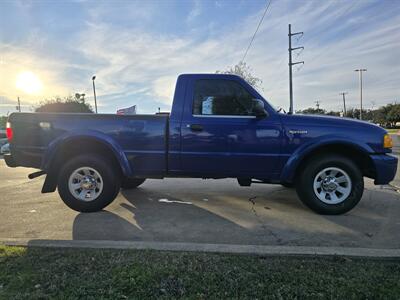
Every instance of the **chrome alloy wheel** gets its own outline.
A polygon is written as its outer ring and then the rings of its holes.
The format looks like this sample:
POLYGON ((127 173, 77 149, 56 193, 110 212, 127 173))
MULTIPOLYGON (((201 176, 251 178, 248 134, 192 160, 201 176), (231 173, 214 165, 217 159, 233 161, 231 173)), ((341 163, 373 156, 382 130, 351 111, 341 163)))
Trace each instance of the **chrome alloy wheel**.
POLYGON ((101 193, 103 189, 103 180, 99 172, 93 168, 87 167, 81 167, 72 172, 69 178, 68 183, 68 187, 70 192, 76 199, 87 202, 95 200, 101 193))
POLYGON ((352 189, 352 184, 351 180, 349 176, 344 170, 337 168, 333 167, 329 167, 324 169, 315 176, 313 186, 315 195, 319 198, 318 199, 327 204, 338 204, 346 200, 350 194, 352 189))

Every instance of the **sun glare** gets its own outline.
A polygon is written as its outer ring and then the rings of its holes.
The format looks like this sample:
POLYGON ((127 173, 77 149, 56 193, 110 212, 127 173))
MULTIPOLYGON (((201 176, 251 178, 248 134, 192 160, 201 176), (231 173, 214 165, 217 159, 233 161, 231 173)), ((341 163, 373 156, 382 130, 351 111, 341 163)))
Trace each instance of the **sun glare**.
POLYGON ((32 94, 32 95, 40 93, 43 87, 41 80, 34 73, 28 71, 18 74, 16 81, 16 88, 28 94, 32 94))

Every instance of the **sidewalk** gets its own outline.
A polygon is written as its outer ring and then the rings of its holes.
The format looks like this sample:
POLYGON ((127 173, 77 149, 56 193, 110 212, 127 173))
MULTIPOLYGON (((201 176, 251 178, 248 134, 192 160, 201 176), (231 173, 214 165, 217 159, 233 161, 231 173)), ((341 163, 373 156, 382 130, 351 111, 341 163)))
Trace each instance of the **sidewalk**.
POLYGON ((392 258, 400 258, 400 249, 384 249, 362 248, 338 247, 315 247, 293 246, 245 245, 215 244, 191 243, 148 242, 130 241, 68 240, 35 240, 13 239, 1 239, 0 244, 11 246, 45 247, 68 248, 83 248, 106 249, 147 249, 167 251, 181 251, 200 252, 223 253, 250 254, 278 256, 282 255, 289 256, 338 256, 361 257, 392 258))

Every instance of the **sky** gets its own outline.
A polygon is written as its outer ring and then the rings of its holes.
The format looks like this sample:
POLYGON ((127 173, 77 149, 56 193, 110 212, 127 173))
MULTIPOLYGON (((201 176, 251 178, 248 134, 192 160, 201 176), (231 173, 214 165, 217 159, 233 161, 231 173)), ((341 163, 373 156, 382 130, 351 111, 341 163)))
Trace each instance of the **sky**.
MULTIPOLYGON (((170 0, 148 1, 36 0, 0 0, 0 116, 14 111, 18 96, 21 100, 22 111, 30 111, 45 99, 85 93, 87 101, 93 105, 92 75, 96 75, 96 88, 99 113, 114 113, 119 108, 137 105, 138 113, 155 113, 160 106, 162 111, 170 111, 177 75, 184 73, 214 73, 218 70, 225 70, 241 60, 269 0, 170 0)), ((354 69, 365 68, 363 98, 364 108, 374 108, 400 100, 400 0, 306 0, 272 0, 271 4, 244 61, 251 67, 253 75, 262 79, 261 94, 276 107, 289 108, 288 78, 288 23, 292 24, 293 31, 304 31, 304 36, 293 38, 293 47, 304 46, 304 50, 293 54, 294 61, 305 61, 304 66, 294 66, 294 110, 312 107, 319 101, 321 109, 342 110, 342 92, 348 92, 346 99, 348 107, 359 107, 359 78, 354 69)))

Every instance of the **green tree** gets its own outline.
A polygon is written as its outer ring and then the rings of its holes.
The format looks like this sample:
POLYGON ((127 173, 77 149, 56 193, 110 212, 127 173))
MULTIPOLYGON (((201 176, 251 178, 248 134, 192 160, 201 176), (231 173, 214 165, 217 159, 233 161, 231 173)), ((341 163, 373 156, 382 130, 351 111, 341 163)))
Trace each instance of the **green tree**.
POLYGON ((384 127, 392 127, 391 121, 389 119, 389 117, 388 117, 392 107, 392 104, 388 104, 388 105, 383 106, 373 112, 373 122, 378 124, 384 127))
POLYGON ((340 112, 336 111, 330 111, 325 113, 327 114, 325 115, 335 116, 339 116, 342 114, 340 112))
POLYGON ((387 116, 387 120, 390 122, 391 126, 391 127, 395 127, 397 122, 400 122, 400 104, 389 104, 388 107, 389 110, 387 116))
MULTIPOLYGON (((360 117, 360 109, 354 108, 348 108, 346 112, 346 117, 350 118, 359 119, 360 117)), ((362 112, 362 116, 363 120, 373 120, 373 111, 371 110, 364 110, 363 108, 362 112)))
POLYGON ((311 108, 307 108, 303 110, 296 111, 296 113, 305 114, 310 114, 325 115, 326 113, 327 112, 323 109, 310 107, 311 108))
POLYGON ((93 110, 91 106, 80 99, 74 98, 71 96, 62 98, 60 97, 56 97, 52 99, 47 99, 42 102, 39 106, 35 108, 35 112, 53 112, 58 113, 62 112, 79 113, 93 113, 93 110))
POLYGON ((232 74, 237 75, 243 78, 244 79, 251 85, 256 89, 261 88, 262 80, 252 74, 252 70, 246 63, 241 61, 241 62, 232 67, 228 67, 228 69, 224 71, 216 71, 216 73, 221 74, 232 74))

